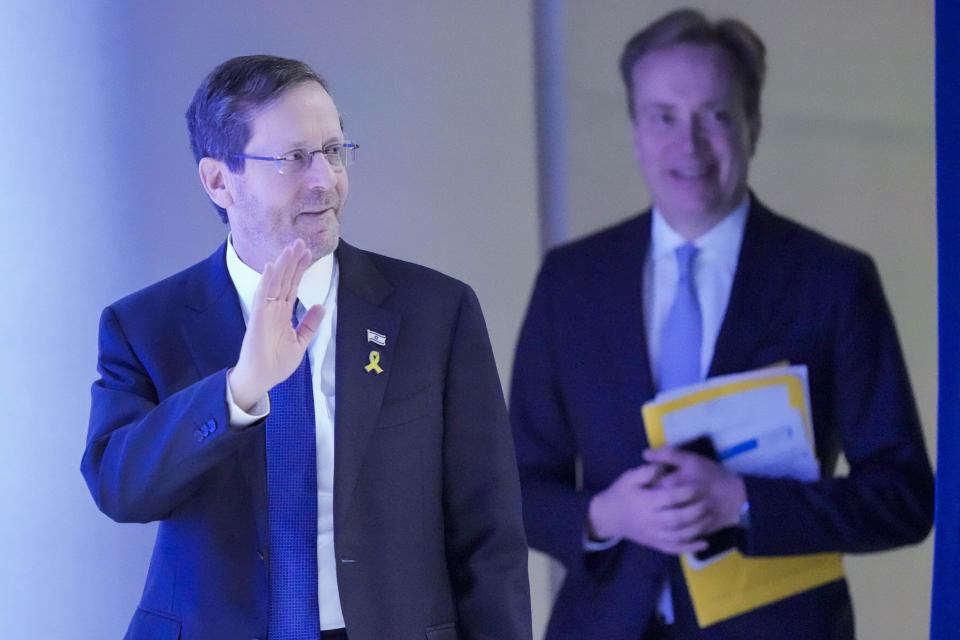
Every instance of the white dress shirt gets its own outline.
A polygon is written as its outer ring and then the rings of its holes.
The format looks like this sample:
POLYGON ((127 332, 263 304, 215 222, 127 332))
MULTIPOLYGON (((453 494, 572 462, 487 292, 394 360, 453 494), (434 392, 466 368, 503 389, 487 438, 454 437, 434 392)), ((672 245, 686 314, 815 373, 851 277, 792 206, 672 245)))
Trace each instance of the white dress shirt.
MULTIPOLYGON (((694 266, 694 279, 701 311, 703 329, 700 359, 700 378, 705 378, 712 361, 716 341, 728 303, 737 266, 749 205, 749 195, 741 204, 712 228, 692 243, 699 249, 694 266)), ((661 331, 675 297, 678 280, 678 267, 675 250, 688 241, 670 227, 658 209, 654 207, 652 217, 651 241, 644 265, 643 286, 644 312, 649 361, 655 385, 659 386, 661 331)))
MULTIPOLYGON (((338 263, 332 253, 316 261, 304 272, 298 290, 299 305, 297 311, 298 320, 312 305, 321 304, 325 311, 319 327, 307 350, 312 376, 316 431, 318 523, 317 551, 319 616, 321 629, 336 629, 345 627, 338 591, 333 536, 334 421, 335 411, 335 346, 338 284, 339 278, 338 263)), ((228 240, 226 258, 229 275, 237 291, 245 322, 248 321, 254 293, 261 275, 241 261, 232 245, 228 240)), ((228 385, 227 392, 231 426, 244 427, 262 418, 269 412, 269 397, 260 400, 249 415, 233 404, 228 385)))
MULTIPOLYGON (((695 285, 701 313, 702 333, 700 360, 700 379, 706 378, 712 360, 716 342, 729 300, 735 274, 749 206, 749 195, 740 205, 708 231, 692 242, 699 250, 693 267, 695 285)), ((688 241, 669 225, 655 206, 652 215, 651 241, 645 261, 643 279, 644 311, 649 360, 654 383, 659 389, 661 333, 663 325, 673 304, 679 279, 679 267, 675 250, 688 241)), ((666 623, 671 623, 675 620, 670 584, 667 580, 662 588, 657 608, 666 623)))

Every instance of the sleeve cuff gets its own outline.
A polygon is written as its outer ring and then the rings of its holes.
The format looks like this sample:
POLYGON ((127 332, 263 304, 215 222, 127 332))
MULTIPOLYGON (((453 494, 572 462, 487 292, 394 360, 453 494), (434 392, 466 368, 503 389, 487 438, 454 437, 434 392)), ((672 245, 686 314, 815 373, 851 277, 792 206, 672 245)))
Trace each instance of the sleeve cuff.
POLYGON ((270 413, 270 408, 269 395, 265 395, 255 403, 250 412, 247 412, 242 409, 234 402, 230 388, 229 381, 229 370, 227 376, 228 380, 225 386, 225 397, 228 410, 229 427, 237 429, 243 429, 265 418, 270 413))
POLYGON ((584 527, 582 535, 582 546, 584 551, 591 552, 603 551, 612 548, 621 542, 623 539, 618 537, 601 540, 599 540, 592 538, 588 529, 589 525, 584 527))

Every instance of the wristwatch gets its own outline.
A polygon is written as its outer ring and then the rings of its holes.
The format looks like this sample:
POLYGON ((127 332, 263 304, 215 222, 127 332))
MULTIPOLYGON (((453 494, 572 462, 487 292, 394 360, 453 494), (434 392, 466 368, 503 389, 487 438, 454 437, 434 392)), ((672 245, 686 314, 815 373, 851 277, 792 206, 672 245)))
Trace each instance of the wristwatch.
POLYGON ((740 509, 737 526, 741 528, 745 529, 749 528, 750 522, 750 505, 749 501, 744 501, 744 502, 740 509))

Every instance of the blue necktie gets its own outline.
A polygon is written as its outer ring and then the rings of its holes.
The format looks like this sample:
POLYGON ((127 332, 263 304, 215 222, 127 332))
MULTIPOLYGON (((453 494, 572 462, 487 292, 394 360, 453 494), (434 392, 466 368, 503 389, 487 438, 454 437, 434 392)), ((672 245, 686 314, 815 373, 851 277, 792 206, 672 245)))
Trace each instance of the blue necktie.
MULTIPOLYGON (((700 365, 702 338, 702 320, 694 276, 694 265, 699 249, 690 242, 676 248, 678 276, 675 298, 661 329, 660 360, 660 391, 695 383, 700 380, 700 365)), ((666 579, 656 608, 667 623, 675 623, 675 618, 670 580, 666 579)), ((674 567, 671 572, 676 575, 678 568, 674 567)))
POLYGON ((270 554, 270 593, 269 638, 273 640, 296 640, 319 638, 317 546, 317 503, 315 413, 309 357, 305 353, 300 365, 290 377, 269 391, 271 407, 266 423, 267 484, 270 554))
POLYGON ((702 338, 702 320, 694 276, 694 265, 699 248, 687 242, 676 249, 678 269, 678 279, 675 298, 661 329, 660 362, 660 383, 659 387, 661 391, 700 381, 700 365, 702 338))

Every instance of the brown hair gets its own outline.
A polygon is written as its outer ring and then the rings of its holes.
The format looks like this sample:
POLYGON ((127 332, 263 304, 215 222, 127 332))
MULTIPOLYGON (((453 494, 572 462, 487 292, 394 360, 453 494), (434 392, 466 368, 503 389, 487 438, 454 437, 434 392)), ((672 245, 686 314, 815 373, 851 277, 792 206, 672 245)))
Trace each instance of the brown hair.
POLYGON ((729 56, 735 74, 741 82, 745 111, 749 118, 758 118, 760 113, 760 96, 766 69, 764 44, 757 34, 743 22, 735 19, 725 19, 711 21, 700 11, 688 8, 673 11, 663 16, 634 35, 626 44, 620 58, 620 70, 627 91, 628 111, 632 120, 637 115, 634 101, 633 70, 639 60, 651 52, 677 44, 692 44, 718 47, 729 56))
MULTIPOLYGON (((196 92, 186 114, 190 145, 197 163, 204 157, 211 157, 225 162, 232 173, 244 173, 244 159, 234 156, 243 151, 251 136, 251 120, 256 110, 273 102, 288 89, 305 82, 316 82, 326 91, 327 87, 323 78, 304 62, 268 55, 251 55, 232 58, 216 67, 204 80, 196 92)), ((223 222, 227 222, 226 210, 215 204, 223 222)))

